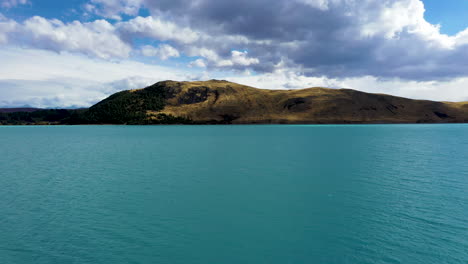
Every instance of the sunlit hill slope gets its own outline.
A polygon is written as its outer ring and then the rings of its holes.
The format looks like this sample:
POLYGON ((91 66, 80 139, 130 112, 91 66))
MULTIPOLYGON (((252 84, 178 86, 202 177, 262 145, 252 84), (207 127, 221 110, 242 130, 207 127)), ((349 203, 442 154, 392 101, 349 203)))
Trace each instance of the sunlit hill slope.
MULTIPOLYGON (((354 123, 451 123, 468 122, 468 102, 453 103, 422 100, 415 100, 382 94, 371 94, 348 89, 310 88, 297 90, 273 90, 259 89, 226 81, 210 80, 212 81, 186 82, 163 81, 143 89, 124 91, 117 93, 89 108, 75 111, 68 111, 61 120, 50 122, 41 119, 41 122, 68 124, 308 124, 335 123, 339 124, 354 123)), ((37 119, 31 119, 28 123, 38 123, 37 119)))

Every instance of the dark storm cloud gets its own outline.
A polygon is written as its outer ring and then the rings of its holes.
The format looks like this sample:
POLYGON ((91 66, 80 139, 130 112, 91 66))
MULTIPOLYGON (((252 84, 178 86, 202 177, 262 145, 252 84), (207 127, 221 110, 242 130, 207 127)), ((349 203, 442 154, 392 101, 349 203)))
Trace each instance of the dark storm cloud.
MULTIPOLYGON (((100 20, 84 23, 76 21, 69 23, 37 17, 30 18, 21 23, 11 20, 0 15, 0 43, 37 47, 61 52, 66 51, 77 52, 106 59, 125 58, 144 53, 138 43, 149 41, 145 44, 160 43, 171 48, 172 54, 178 54, 182 57, 191 57, 199 62, 190 65, 212 69, 254 70, 259 73, 270 73, 282 68, 309 76, 324 76, 332 78, 371 76, 386 79, 395 77, 410 80, 441 80, 468 76, 468 48, 468 30, 449 36, 441 34, 437 26, 424 21, 424 4, 419 0, 213 0, 90 0, 85 9, 100 16, 119 20, 124 13, 131 18, 124 21, 112 21, 100 20), (147 8, 152 16, 146 17, 136 16, 140 8, 147 8)), ((150 47, 145 49, 162 50, 162 47, 150 47)))
POLYGON ((446 36, 441 35, 436 28, 423 20, 423 7, 419 0, 374 1, 370 0, 357 1, 347 0, 316 1, 312 0, 297 1, 293 0, 240 0, 236 1, 210 0, 187 1, 183 0, 147 0, 145 6, 151 10, 153 15, 163 17, 191 27, 212 36, 222 36, 238 35, 246 37, 251 43, 239 45, 226 40, 222 45, 220 40, 200 43, 203 47, 212 49, 222 56, 228 56, 231 48, 243 48, 249 51, 249 55, 259 59, 260 63, 249 67, 261 72, 272 70, 274 65, 281 61, 285 62, 287 67, 300 67, 306 75, 336 77, 347 77, 369 75, 385 78, 394 77, 417 80, 450 78, 467 75, 468 70, 464 61, 468 58, 465 46, 456 44, 456 40, 447 40, 446 36), (443 42, 453 41, 454 45, 443 42))

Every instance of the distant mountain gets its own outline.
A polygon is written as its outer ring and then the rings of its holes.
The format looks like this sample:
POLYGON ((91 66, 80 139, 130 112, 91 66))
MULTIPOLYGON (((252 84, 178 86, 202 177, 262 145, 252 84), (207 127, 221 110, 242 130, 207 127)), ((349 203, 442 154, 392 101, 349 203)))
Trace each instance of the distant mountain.
POLYGON ((181 82, 169 81, 159 82, 146 88, 119 92, 98 103, 86 110, 69 111, 66 118, 51 123, 80 124, 323 124, 332 123, 341 124, 354 123, 358 124, 367 123, 453 123, 468 122, 468 102, 457 103, 416 100, 382 94, 371 94, 348 89, 311 88, 298 90, 273 90, 259 89, 225 81, 212 80, 203 82, 181 82))
POLYGON ((42 109, 36 108, 29 108, 25 107, 23 108, 0 108, 0 113, 5 113, 22 112, 32 112, 37 111, 42 109))

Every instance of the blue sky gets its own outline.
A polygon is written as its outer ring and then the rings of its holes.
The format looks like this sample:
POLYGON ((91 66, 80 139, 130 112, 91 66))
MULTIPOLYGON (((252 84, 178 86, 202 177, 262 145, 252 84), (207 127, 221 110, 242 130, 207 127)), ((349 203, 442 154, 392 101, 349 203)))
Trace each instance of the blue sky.
POLYGON ((428 21, 435 24, 442 24, 441 32, 448 34, 455 34, 463 30, 468 27, 468 1, 464 0, 423 0, 426 8, 426 14, 425 16, 428 21))
MULTIPOLYGON (((39 1, 30 1, 30 4, 19 5, 14 8, 2 9, 3 14, 13 17, 19 20, 23 20, 37 15, 51 19, 56 18, 65 21, 71 21, 75 20, 86 21, 91 21, 97 19, 103 19, 100 16, 89 13, 85 16, 82 14, 85 12, 84 5, 90 1, 82 0, 68 0, 64 1, 54 0, 41 0, 39 1)), ((147 10, 143 9, 137 14, 144 16, 148 15, 147 10)), ((129 16, 124 16, 124 19, 129 19, 129 16)))
POLYGON ((138 88, 166 79, 187 80, 225 79, 261 88, 278 89, 293 89, 317 86, 336 88, 343 87, 369 92, 388 93, 412 98, 457 101, 468 100, 468 0, 367 0, 355 1, 331 0, 146 0, 0 0, 0 73, 0 106, 79 107, 88 106, 119 90, 138 88))
MULTIPOLYGON (((425 17, 429 22, 442 25, 442 32, 448 34, 454 34, 468 27, 468 1, 464 0, 423 0, 426 10, 425 17)), ((51 0, 41 0, 39 5, 38 3, 18 6, 16 9, 3 10, 3 13, 19 19, 25 19, 35 15, 39 15, 48 18, 59 18, 65 21, 99 18, 97 16, 93 16, 85 18, 81 15, 82 7, 88 1, 80 0, 69 0, 65 1, 51 0)), ((140 14, 145 15, 146 11, 142 10, 140 14)))

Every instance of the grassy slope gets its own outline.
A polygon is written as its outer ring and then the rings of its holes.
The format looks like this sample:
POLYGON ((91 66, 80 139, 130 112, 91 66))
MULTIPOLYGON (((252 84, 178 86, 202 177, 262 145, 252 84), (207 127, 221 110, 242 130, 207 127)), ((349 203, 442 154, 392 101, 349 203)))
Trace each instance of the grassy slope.
POLYGON ((146 88, 116 93, 88 109, 74 110, 44 110, 32 112, 0 113, 0 124, 167 124, 190 123, 227 123, 242 124, 259 123, 263 124, 274 123, 292 124, 297 123, 435 123, 468 122, 468 102, 453 103, 416 100, 381 94, 371 94, 348 89, 311 88, 298 90, 273 90, 259 89, 225 81, 212 80, 204 82, 178 82, 170 81, 160 82, 146 88))
POLYGON ((196 122, 257 123, 419 123, 424 122, 435 123, 458 122, 468 122, 468 103, 448 103, 409 99, 381 94, 371 94, 348 89, 311 88, 298 90, 267 90, 254 88, 224 81, 190 82, 176 82, 168 81, 162 83, 169 93, 166 103, 166 107, 161 111, 148 111, 149 116, 161 113, 188 118, 196 122))

